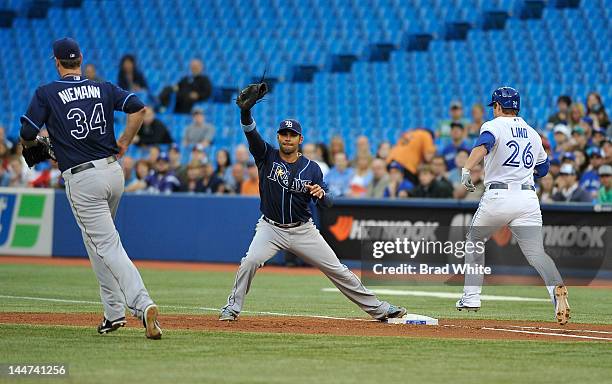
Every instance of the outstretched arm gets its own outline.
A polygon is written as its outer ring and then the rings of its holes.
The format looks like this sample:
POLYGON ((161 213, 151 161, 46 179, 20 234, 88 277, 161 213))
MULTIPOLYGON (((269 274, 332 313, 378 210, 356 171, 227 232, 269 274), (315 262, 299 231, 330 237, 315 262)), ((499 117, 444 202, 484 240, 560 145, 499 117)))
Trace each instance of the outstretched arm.
POLYGON ((245 113, 241 113, 241 126, 245 133, 245 135, 249 144, 249 150, 253 156, 257 161, 264 158, 268 147, 268 145, 263 139, 256 129, 256 123, 252 118, 249 111, 248 116, 248 120, 243 119, 242 115, 245 113), (250 121, 251 123, 245 124, 246 121, 250 121))

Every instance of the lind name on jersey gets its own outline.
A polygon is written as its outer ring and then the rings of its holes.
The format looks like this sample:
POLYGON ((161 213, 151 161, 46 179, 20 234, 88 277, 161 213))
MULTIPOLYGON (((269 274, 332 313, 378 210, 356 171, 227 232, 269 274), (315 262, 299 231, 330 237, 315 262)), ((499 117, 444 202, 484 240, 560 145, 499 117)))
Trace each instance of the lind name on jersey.
POLYGON ((57 93, 64 104, 74 101, 89 98, 100 98, 100 89, 98 86, 90 85, 84 85, 75 87, 67 88, 57 93))

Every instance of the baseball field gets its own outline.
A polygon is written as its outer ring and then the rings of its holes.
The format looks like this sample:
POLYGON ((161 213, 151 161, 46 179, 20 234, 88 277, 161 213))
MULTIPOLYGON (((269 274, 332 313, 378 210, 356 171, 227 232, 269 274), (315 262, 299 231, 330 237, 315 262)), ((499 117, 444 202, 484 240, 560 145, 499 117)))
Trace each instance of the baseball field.
MULTIPOLYGON (((160 306, 160 320, 164 333, 162 341, 146 340, 141 324, 131 317, 127 327, 107 335, 97 335, 96 326, 102 317, 96 280, 87 260, 0 257, 0 364, 67 364, 69 374, 56 382, 89 383, 144 382, 149 383, 300 383, 304 382, 359 383, 378 382, 457 383, 496 382, 560 383, 607 382, 612 376, 612 320, 611 289, 607 287, 570 287, 572 322, 563 328, 552 321, 552 308, 542 287, 506 286, 484 287, 489 300, 483 300, 483 309, 476 313, 456 312, 454 303, 461 291, 461 287, 373 287, 383 299, 407 307, 410 312, 440 318, 439 326, 415 326, 386 324, 370 320, 358 308, 343 297, 322 274, 309 268, 293 269, 266 267, 259 271, 239 321, 227 323, 216 320, 219 308, 223 305, 233 281, 236 265, 137 262, 150 293, 160 306)), ((0 378, 1 382, 17 382, 5 376, 0 378)), ((21 384, 29 379, 18 379, 21 384)))

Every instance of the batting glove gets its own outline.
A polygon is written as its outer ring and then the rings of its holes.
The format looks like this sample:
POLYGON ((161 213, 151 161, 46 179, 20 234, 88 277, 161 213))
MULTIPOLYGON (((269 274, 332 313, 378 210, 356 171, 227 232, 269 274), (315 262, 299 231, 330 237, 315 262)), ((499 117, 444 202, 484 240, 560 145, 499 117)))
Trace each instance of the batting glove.
POLYGON ((471 192, 475 192, 475 187, 472 182, 470 174, 470 170, 466 168, 462 168, 462 172, 461 183, 463 184, 467 191, 471 192))

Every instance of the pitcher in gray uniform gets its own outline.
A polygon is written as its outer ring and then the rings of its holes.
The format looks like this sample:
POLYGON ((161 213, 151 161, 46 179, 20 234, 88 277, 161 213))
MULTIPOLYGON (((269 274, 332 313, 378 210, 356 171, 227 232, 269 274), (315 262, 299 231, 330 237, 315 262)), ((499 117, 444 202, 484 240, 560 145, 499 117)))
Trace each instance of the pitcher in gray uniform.
POLYGON ((303 142, 302 129, 298 121, 290 119, 282 120, 277 132, 277 138, 280 150, 263 140, 258 132, 250 111, 251 105, 244 105, 238 97, 237 103, 241 109, 241 124, 249 144, 249 149, 255 160, 259 174, 260 207, 262 215, 256 226, 256 233, 239 267, 234 284, 226 305, 221 309, 220 320, 231 321, 236 320, 243 307, 245 297, 249 290, 257 269, 276 254, 280 250, 288 250, 322 271, 345 296, 374 318, 381 320, 405 316, 406 309, 379 300, 374 293, 364 287, 359 279, 345 265, 341 264, 331 247, 327 244, 313 223, 311 213, 308 207, 311 200, 324 207, 331 207, 331 199, 323 182, 322 173, 317 163, 306 158, 298 152, 299 145, 303 142))
POLYGON ((61 79, 39 87, 36 91, 25 115, 21 117, 21 135, 24 147, 40 145, 39 131, 45 126, 60 170, 65 181, 67 197, 76 220, 81 230, 87 252, 100 285, 100 294, 104 310, 104 317, 97 329, 100 334, 111 332, 125 325, 125 305, 131 313, 143 321, 146 338, 161 339, 162 332, 157 321, 158 309, 150 297, 138 271, 127 255, 114 224, 114 219, 124 188, 124 178, 122 169, 117 160, 124 153, 142 124, 145 105, 134 95, 108 82, 100 83, 83 78, 81 72, 82 55, 78 43, 69 37, 55 41, 53 45, 55 64, 61 79), (121 111, 128 114, 125 131, 116 142, 114 128, 114 111, 121 111))

